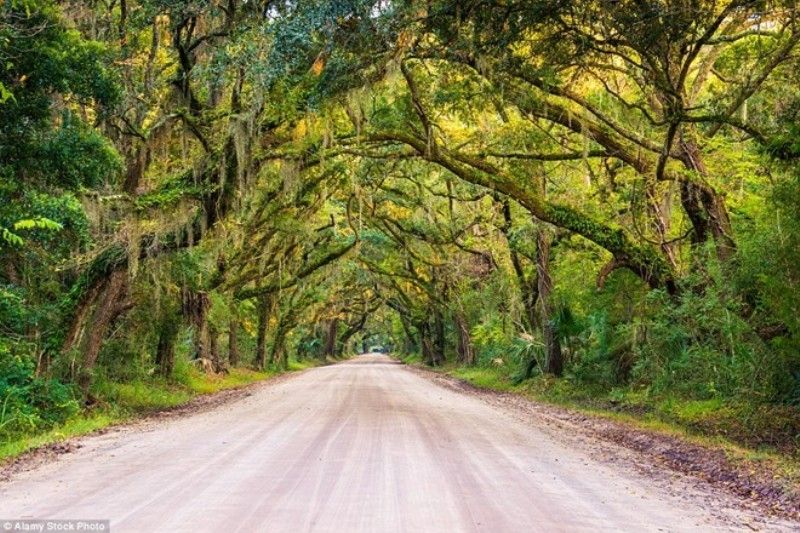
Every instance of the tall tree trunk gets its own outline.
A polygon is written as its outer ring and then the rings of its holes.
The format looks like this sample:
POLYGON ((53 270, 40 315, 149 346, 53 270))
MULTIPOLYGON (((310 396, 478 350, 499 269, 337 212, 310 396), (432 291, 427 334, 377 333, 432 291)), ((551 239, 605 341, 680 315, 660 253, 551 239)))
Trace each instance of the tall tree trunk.
POLYGON ((263 369, 266 364, 266 342, 268 325, 271 312, 271 301, 270 296, 265 294, 258 298, 258 321, 256 347, 255 365, 257 369, 263 369))
POLYGON ((513 221, 509 199, 505 198, 502 203, 502 211, 504 218, 504 223, 501 230, 505 237, 510 250, 510 256, 522 302, 525 312, 525 320, 531 331, 536 327, 536 307, 538 296, 538 283, 535 275, 531 275, 529 280, 526 278, 522 264, 522 259, 514 247, 511 240, 511 232, 513 228, 513 221))
POLYGON ((559 340, 553 324, 554 307, 552 300, 552 280, 550 274, 550 260, 551 238, 545 228, 540 228, 537 235, 536 265, 538 281, 539 303, 545 349, 545 356, 544 371, 558 376, 563 373, 563 359, 559 340))
MULTIPOLYGON (((683 207, 694 228, 693 242, 698 243, 705 242, 710 235, 714 240, 718 258, 722 263, 726 263, 734 256, 736 249, 732 226, 725 202, 724 196, 718 193, 707 183, 699 183, 684 181, 681 185, 681 199, 683 207)), ((708 178, 708 172, 703 161, 699 147, 688 135, 683 135, 680 140, 681 158, 684 165, 688 170, 696 172, 704 178, 708 178)))
POLYGON ((209 347, 209 357, 212 363, 215 372, 223 372, 225 369, 220 356, 219 345, 219 333, 216 327, 212 324, 208 324, 207 331, 208 331, 209 347))
POLYGON ((83 359, 78 379, 78 384, 86 396, 91 382, 93 370, 101 349, 103 339, 113 321, 129 306, 122 303, 127 291, 127 271, 115 271, 111 275, 91 317, 87 333, 84 338, 81 348, 83 359))
POLYGON ((721 262, 726 263, 733 257, 736 251, 736 244, 733 238, 732 227, 725 204, 724 197, 709 189, 690 182, 683 182, 681 186, 681 200, 688 217, 692 223, 694 231, 692 238, 693 243, 698 244, 707 241, 710 235, 714 240, 717 256, 721 262))
POLYGON ((186 317, 193 328, 193 359, 210 359, 209 348, 209 334, 207 317, 210 306, 210 301, 207 293, 200 291, 193 291, 188 289, 184 289, 183 294, 183 312, 186 317))
POLYGON ((234 315, 230 318, 228 337, 228 362, 231 367, 236 367, 239 363, 238 334, 239 324, 238 317, 234 315))
POLYGON ((657 237, 660 248, 673 270, 677 268, 677 264, 674 247, 674 243, 670 243, 669 234, 671 224, 672 198, 672 188, 668 189, 664 195, 660 197, 657 187, 649 185, 646 189, 646 201, 651 220, 650 219, 652 229, 657 237))
POLYGON ((327 323, 328 324, 325 341, 324 351, 325 357, 335 357, 336 355, 338 331, 339 318, 334 318, 327 323))
POLYGON ((286 325, 282 320, 277 325, 271 351, 270 350, 269 362, 270 366, 276 364, 280 366, 284 370, 288 369, 288 355, 285 348, 286 325))
POLYGON ((157 366, 158 373, 164 377, 171 376, 174 368, 175 342, 179 329, 179 323, 176 317, 172 316, 168 313, 163 314, 159 328, 159 334, 155 362, 157 366))
POLYGON ((401 322, 404 332, 405 336, 404 351, 407 354, 411 354, 416 352, 420 348, 414 335, 412 332, 412 327, 408 320, 405 316, 401 315, 401 322))
POLYGON ((459 363, 470 366, 474 365, 475 361, 475 354, 473 345, 471 341, 468 324, 463 312, 459 311, 455 313, 455 323, 457 334, 457 350, 459 363))
POLYGON ((423 320, 416 326, 419 332, 421 353, 423 361, 426 365, 434 366, 434 350, 433 341, 431 335, 431 328, 427 320, 423 320))
POLYGON ((433 357, 432 362, 434 366, 440 366, 445 360, 445 326, 443 317, 441 312, 438 308, 434 310, 433 331, 433 357))
POLYGON ((283 336, 278 340, 280 341, 273 346, 273 351, 272 358, 277 365, 283 370, 288 370, 288 354, 285 345, 285 340, 283 336))
POLYGON ((85 329, 87 317, 108 285, 108 278, 101 277, 94 280, 85 292, 80 300, 77 304, 68 327, 64 341, 62 345, 62 353, 68 352, 78 345, 82 340, 85 329))

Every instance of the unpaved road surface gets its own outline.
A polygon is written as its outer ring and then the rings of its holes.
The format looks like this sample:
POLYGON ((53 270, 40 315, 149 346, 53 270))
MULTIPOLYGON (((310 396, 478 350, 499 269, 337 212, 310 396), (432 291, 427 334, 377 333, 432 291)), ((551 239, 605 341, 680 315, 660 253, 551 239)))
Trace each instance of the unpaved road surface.
POLYGON ((78 450, 30 470, 16 473, 10 481, 0 484, 0 518, 110 519, 113 532, 190 531, 248 532, 255 531, 429 532, 486 531, 628 531, 791 530, 793 525, 753 515, 685 478, 669 477, 658 481, 618 460, 610 461, 603 450, 557 430, 526 423, 477 398, 442 387, 380 355, 367 355, 336 365, 313 369, 281 382, 254 388, 249 396, 211 410, 172 420, 139 424, 82 439, 78 450))

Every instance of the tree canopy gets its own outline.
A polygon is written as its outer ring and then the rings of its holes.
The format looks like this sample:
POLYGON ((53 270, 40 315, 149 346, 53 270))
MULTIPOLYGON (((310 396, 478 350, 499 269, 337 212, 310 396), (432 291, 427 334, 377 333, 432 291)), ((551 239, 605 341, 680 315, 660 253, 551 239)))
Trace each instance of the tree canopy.
MULTIPOLYGON (((800 22, 795 2, 754 0, 595 0, 342 1, 144 0, 79 1, 6 0, 0 11, 0 397, 58 382, 54 394, 86 401, 101 393, 97 380, 172 379, 179 361, 208 361, 217 373, 239 365, 287 367, 290 358, 336 357, 376 345, 419 357, 428 364, 501 365, 517 380, 550 375, 595 390, 629 390, 784 406, 800 401, 800 266, 798 45, 800 22)), ((20 417, 13 423, 0 419, 0 432, 20 429, 20 417)))

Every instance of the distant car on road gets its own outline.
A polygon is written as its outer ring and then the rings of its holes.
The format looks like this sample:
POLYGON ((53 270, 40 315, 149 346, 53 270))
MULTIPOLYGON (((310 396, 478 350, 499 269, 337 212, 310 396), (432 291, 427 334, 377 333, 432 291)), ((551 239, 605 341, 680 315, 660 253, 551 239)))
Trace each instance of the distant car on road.
POLYGON ((387 353, 388 350, 384 347, 380 345, 375 345, 377 346, 372 346, 369 348, 369 352, 374 353, 387 353))

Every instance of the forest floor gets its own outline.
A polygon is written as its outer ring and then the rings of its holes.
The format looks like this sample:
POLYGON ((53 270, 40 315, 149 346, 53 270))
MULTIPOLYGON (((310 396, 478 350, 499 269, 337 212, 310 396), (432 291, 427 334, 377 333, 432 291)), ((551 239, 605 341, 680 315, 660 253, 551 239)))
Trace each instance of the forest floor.
POLYGON ((767 450, 744 446, 717 435, 707 436, 685 426, 654 417, 650 413, 627 410, 622 412, 601 408, 595 403, 583 403, 566 399, 563 395, 548 395, 547 390, 528 383, 516 385, 500 370, 457 367, 430 368, 411 358, 407 363, 410 369, 446 387, 475 395, 492 404, 502 406, 525 420, 534 421, 546 420, 570 431, 576 431, 593 438, 614 443, 636 452, 639 469, 667 469, 699 478, 711 486, 747 501, 762 512, 800 519, 800 461, 796 456, 773 449, 767 450))
MULTIPOLYGON (((107 380, 98 380, 92 390, 95 403, 60 425, 47 431, 24 434, 12 439, 0 442, 0 479, 16 465, 68 451, 71 446, 66 442, 72 438, 94 433, 104 432, 120 424, 126 424, 139 419, 178 416, 200 409, 209 408, 245 394, 250 387, 265 380, 273 380, 287 374, 273 370, 256 371, 245 368, 234 368, 223 374, 206 374, 197 370, 187 371, 179 383, 153 379, 119 383, 107 380)), ((290 361, 289 373, 305 369, 315 365, 316 361, 307 360, 302 362, 290 361)))
POLYGON ((720 489, 720 484, 681 472, 616 439, 605 438, 582 428, 594 422, 563 417, 559 411, 508 395, 480 391, 450 377, 398 364, 385 356, 368 355, 257 384, 223 402, 161 418, 156 417, 67 442, 70 449, 50 459, 18 467, 0 487, 0 517, 109 519, 113 531, 193 530, 260 531, 663 531, 796 530, 800 524, 787 507, 764 512, 763 501, 720 489))

